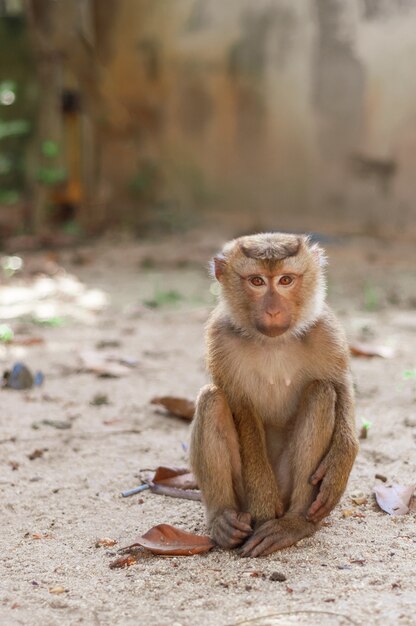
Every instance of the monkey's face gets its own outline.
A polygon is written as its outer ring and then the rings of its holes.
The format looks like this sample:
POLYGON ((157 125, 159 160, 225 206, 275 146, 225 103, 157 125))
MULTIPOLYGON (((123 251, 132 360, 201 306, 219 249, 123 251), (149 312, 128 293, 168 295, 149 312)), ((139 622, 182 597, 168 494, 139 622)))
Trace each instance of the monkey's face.
POLYGON ((321 269, 322 261, 322 251, 315 245, 310 246, 307 239, 300 236, 275 233, 240 238, 226 245, 222 256, 215 258, 215 275, 222 285, 222 297, 226 304, 235 325, 246 332, 260 334, 267 337, 275 338, 290 332, 300 333, 312 324, 320 313, 324 297, 324 277, 321 269))
POLYGON ((276 337, 282 335, 291 327, 296 310, 296 296, 299 291, 302 280, 301 276, 291 273, 264 273, 245 276, 240 276, 248 307, 247 312, 255 329, 267 337, 276 337))

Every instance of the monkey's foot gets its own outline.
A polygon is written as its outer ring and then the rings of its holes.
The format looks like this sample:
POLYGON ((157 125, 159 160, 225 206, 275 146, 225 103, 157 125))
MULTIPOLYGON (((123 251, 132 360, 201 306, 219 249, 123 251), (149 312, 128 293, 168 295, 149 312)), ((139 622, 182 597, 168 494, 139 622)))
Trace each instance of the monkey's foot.
POLYGON ((279 519, 275 519, 267 521, 258 527, 251 536, 244 544, 240 552, 241 556, 248 557, 252 557, 265 556, 281 549, 289 547, 305 537, 312 535, 316 529, 316 525, 299 516, 288 516, 279 519))
POLYGON ((226 509, 215 517, 211 526, 211 537, 220 547, 227 548, 234 548, 240 546, 244 541, 252 532, 251 521, 251 517, 249 513, 243 513, 230 509, 226 509))

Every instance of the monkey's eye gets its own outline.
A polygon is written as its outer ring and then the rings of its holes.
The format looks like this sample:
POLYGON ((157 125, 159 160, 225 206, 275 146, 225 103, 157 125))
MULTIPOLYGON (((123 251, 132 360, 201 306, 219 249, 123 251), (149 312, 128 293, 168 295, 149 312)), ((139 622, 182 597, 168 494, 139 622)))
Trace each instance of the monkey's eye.
POLYGON ((259 276, 254 276, 250 278, 249 281, 253 286, 258 287, 262 286, 266 284, 264 280, 259 276))
POLYGON ((294 278, 288 275, 283 275, 279 280, 279 285, 287 286, 293 283, 294 278))

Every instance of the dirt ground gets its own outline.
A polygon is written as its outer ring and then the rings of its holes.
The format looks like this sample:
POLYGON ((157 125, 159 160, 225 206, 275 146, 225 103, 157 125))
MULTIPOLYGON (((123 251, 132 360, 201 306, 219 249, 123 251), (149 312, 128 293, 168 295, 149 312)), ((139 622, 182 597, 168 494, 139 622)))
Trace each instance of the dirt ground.
POLYGON ((109 569, 118 549, 162 521, 202 535, 206 532, 202 504, 146 493, 122 499, 120 491, 136 486, 149 470, 161 464, 187 465, 188 423, 162 415, 149 402, 153 396, 170 394, 194 398, 205 380, 203 326, 214 301, 206 268, 208 259, 222 242, 216 235, 195 240, 186 235, 156 242, 106 241, 54 253, 21 254, 26 265, 0 288, 0 313, 18 338, 42 337, 44 344, 1 346, 0 358, 3 371, 19 360, 45 373, 43 386, 26 391, 1 389, 0 439, 1 545, 0 556, 0 624, 5 625, 87 625, 224 626, 240 624, 273 625, 414 625, 416 621, 416 530, 414 505, 409 515, 392 517, 378 509, 372 494, 376 473, 403 484, 415 483, 416 471, 416 312, 415 247, 408 243, 365 239, 332 240, 325 243, 330 259, 328 298, 340 317, 351 340, 361 340, 394 348, 394 358, 352 359, 357 398, 357 431, 364 419, 372 422, 352 473, 346 493, 319 533, 286 550, 261 559, 243 559, 233 552, 216 549, 201 556, 168 558, 153 556, 125 569, 109 569), (80 368, 80 352, 91 349, 139 362, 118 378, 101 378, 80 368), (114 548, 95 548, 96 540, 106 537, 118 540, 114 548), (356 506, 349 497, 358 490, 364 493, 368 502, 356 506), (108 404, 90 404, 97 395, 106 395, 108 404), (269 578, 276 571, 287 578, 281 583, 269 578), (69 273, 56 272, 56 262, 69 273), (50 278, 39 279, 38 270, 50 278), (28 458, 37 449, 38 458, 28 458))

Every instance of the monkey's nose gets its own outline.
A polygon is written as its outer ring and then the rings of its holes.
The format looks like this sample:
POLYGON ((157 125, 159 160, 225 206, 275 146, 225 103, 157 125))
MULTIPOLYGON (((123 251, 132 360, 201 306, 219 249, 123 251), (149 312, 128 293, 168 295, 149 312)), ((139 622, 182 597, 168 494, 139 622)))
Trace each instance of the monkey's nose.
POLYGON ((278 311, 266 311, 266 314, 272 318, 272 319, 276 317, 281 314, 280 310, 278 311))

